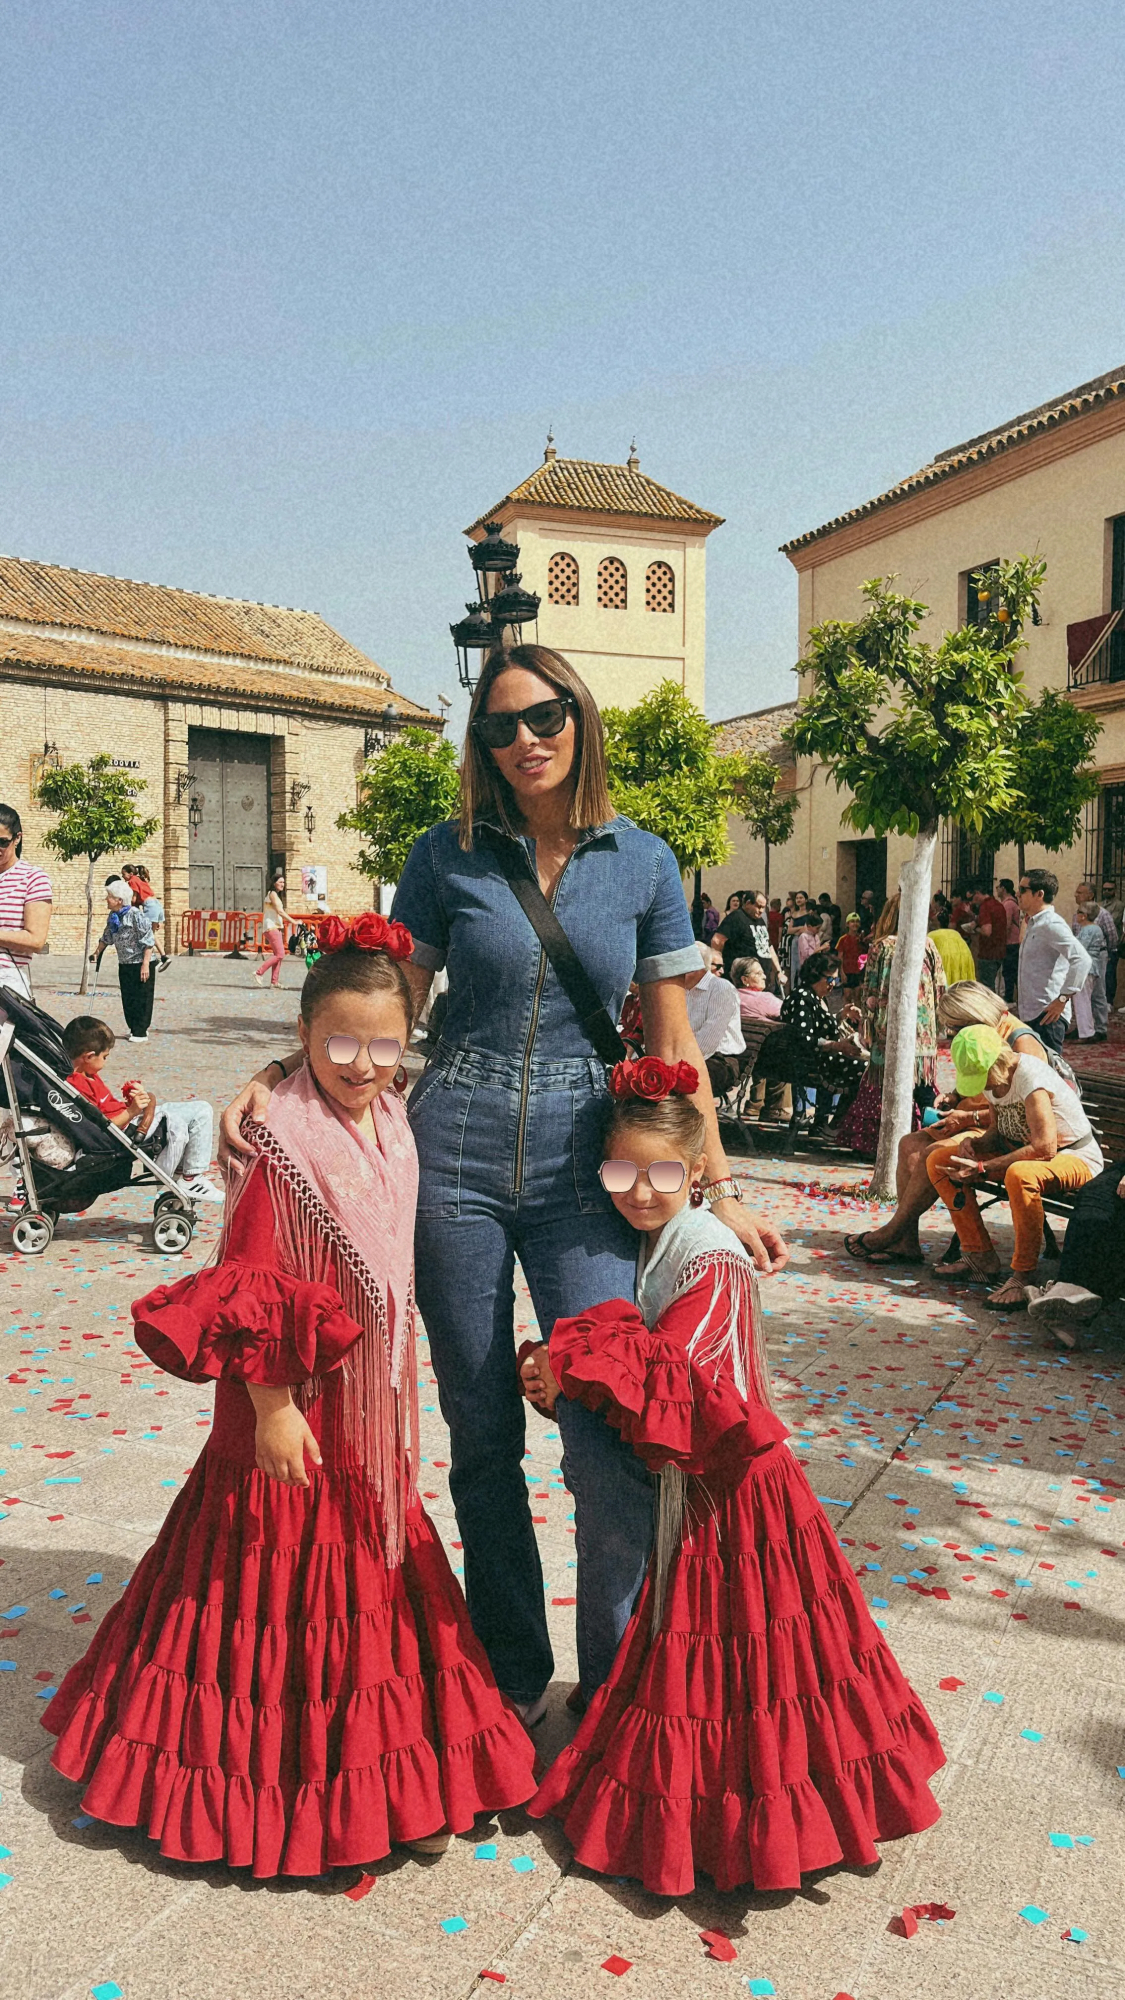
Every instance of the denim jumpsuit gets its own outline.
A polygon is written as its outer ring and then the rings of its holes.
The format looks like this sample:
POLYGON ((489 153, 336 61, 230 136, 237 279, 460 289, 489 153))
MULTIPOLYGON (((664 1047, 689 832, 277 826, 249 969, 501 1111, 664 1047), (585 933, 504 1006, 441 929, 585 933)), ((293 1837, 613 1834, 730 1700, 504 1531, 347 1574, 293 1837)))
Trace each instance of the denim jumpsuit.
MULTIPOLYGON (((518 1702, 537 1699, 553 1674, 542 1574, 524 1473, 525 1411, 515 1364, 513 1263, 518 1255, 544 1338, 557 1319, 634 1292, 637 1237, 603 1192, 598 1177, 608 1100, 605 1072, 485 837, 463 853, 454 822, 423 834, 407 858, 392 913, 413 932, 415 964, 448 971, 449 993, 441 1040, 409 1103, 421 1168, 416 1231, 416 1289, 451 1439, 450 1487, 462 1536, 468 1609, 501 1689, 518 1702)), ((618 1020, 630 979, 649 982, 697 971, 699 960, 677 864, 667 844, 621 816, 583 833, 557 885, 553 907, 612 1018, 618 1020)), ((575 1500, 578 1659, 581 1687, 589 1697, 607 1676, 645 1572, 652 1539, 652 1479, 602 1417, 560 1397, 557 1408, 566 1480, 575 1500)), ((524 840, 525 865, 534 873, 534 842, 524 840)))

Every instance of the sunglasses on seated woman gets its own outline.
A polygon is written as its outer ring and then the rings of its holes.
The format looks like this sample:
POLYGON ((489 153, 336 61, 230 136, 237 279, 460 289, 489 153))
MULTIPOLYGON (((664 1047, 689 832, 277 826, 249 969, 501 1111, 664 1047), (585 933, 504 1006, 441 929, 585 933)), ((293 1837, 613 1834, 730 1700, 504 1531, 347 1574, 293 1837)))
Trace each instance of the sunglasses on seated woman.
MULTIPOLYGON (((378 1037, 371 1040, 366 1046, 370 1061, 377 1068, 397 1067, 403 1052, 403 1044, 398 1039, 378 1037)), ((356 1037, 343 1034, 334 1034, 326 1038, 325 1047, 329 1059, 336 1065, 345 1066, 355 1061, 359 1055, 362 1045, 356 1037)))
POLYGON ((599 1176, 606 1191, 611 1194, 625 1194, 633 1189, 641 1173, 645 1173, 653 1192, 662 1195, 671 1195, 679 1192, 684 1184, 687 1169, 680 1160, 655 1161, 643 1170, 634 1162, 620 1157, 603 1161, 599 1169, 599 1176))
POLYGON ((564 695, 536 703, 519 711, 492 711, 476 718, 472 726, 480 741, 488 747, 494 749, 509 747, 515 742, 520 721, 525 723, 531 735, 540 738, 548 738, 559 735, 565 727, 568 713, 576 706, 570 696, 564 695))

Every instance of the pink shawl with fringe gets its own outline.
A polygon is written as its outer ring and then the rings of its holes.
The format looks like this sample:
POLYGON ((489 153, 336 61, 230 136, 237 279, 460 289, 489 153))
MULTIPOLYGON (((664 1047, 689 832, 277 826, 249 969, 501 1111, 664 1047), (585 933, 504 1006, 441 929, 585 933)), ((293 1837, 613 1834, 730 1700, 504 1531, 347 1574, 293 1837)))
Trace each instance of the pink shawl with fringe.
MULTIPOLYGON (((376 1488, 384 1511, 388 1562, 399 1561, 418 1454, 413 1272, 413 1242, 418 1180, 417 1156, 403 1100, 390 1089, 372 1101, 375 1144, 319 1090, 308 1063, 274 1090, 265 1123, 244 1128, 265 1162, 276 1223, 279 1261, 290 1274, 312 1282, 332 1282, 363 1334, 343 1362, 338 1414, 341 1434, 331 1445, 355 1456, 376 1488)), ((306 1408, 322 1394, 323 1382, 314 1378, 296 1394, 306 1408)))

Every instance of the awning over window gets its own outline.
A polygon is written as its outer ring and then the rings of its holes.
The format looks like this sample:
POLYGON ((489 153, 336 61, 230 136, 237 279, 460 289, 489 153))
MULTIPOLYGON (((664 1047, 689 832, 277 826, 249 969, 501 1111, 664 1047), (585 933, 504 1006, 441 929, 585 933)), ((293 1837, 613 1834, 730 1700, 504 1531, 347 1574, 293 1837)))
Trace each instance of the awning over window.
POLYGON ((1069 624, 1066 629, 1069 672, 1072 680, 1082 671, 1095 651, 1114 629, 1122 618, 1122 611, 1118 609, 1098 616, 1069 624))

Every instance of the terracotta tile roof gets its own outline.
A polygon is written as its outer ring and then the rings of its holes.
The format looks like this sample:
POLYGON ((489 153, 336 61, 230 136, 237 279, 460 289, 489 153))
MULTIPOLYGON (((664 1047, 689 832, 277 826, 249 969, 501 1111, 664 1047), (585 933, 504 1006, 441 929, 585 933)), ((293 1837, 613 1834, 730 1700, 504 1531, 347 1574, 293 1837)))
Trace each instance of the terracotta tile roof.
POLYGON ((336 677, 321 669, 288 666, 275 660, 260 663, 247 659, 234 666, 196 654, 149 652, 140 647, 68 637, 0 631, 0 679, 19 679, 23 670, 55 670, 68 683, 113 685, 117 691, 185 700, 205 700, 231 706, 246 704, 367 722, 380 718, 392 700, 402 719, 437 726, 440 719, 397 693, 384 681, 336 677))
POLYGON ((715 725, 715 747, 722 755, 742 751, 773 756, 780 763, 793 762, 793 753, 790 746, 782 741, 782 729, 797 715, 798 705, 795 701, 730 718, 715 725))
POLYGON ((801 549, 914 493, 948 479, 974 465, 1013 448, 1040 434, 1125 396, 1125 369, 1115 369, 990 431, 936 454, 926 466, 881 494, 780 546, 784 554, 801 549))
POLYGON ((551 457, 464 532, 471 535, 489 520, 509 513, 516 504, 690 522, 717 527, 724 518, 699 507, 648 477, 633 466, 551 457))
POLYGON ((15 618, 35 624, 80 628, 125 638, 261 660, 280 660, 316 673, 345 673, 390 686, 389 676, 313 612, 210 595, 0 555, 0 618, 15 618))

